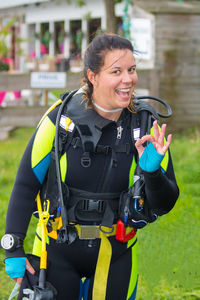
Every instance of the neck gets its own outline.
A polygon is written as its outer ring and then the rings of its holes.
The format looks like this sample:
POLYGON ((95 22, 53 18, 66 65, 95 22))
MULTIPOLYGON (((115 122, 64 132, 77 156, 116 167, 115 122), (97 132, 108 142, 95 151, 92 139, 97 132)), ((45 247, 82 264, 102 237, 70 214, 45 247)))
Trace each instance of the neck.
POLYGON ((112 113, 122 111, 122 108, 118 108, 111 110, 104 109, 104 108, 95 103, 93 99, 92 98, 92 102, 94 106, 103 112, 110 113, 112 113))
POLYGON ((95 109, 98 113, 98 114, 107 119, 114 121, 118 121, 119 118, 123 109, 121 108, 119 108, 111 110, 104 109, 104 108, 95 103, 93 99, 92 98, 92 102, 95 108, 95 109))

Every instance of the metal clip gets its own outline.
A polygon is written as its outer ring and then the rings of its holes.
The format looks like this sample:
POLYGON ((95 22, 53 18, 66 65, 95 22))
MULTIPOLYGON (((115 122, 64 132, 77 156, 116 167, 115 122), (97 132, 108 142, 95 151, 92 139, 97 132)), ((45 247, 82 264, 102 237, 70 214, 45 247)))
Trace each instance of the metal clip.
POLYGON ((124 127, 121 126, 117 127, 117 139, 121 139, 123 128, 124 127))

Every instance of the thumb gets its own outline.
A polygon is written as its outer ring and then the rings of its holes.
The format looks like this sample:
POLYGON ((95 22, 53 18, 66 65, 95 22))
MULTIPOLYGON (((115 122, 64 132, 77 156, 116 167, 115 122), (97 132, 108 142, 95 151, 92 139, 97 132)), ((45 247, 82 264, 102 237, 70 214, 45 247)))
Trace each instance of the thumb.
POLYGON ((26 257, 26 270, 33 275, 35 274, 35 270, 34 269, 26 257))
POLYGON ((135 146, 138 152, 139 156, 139 159, 143 153, 145 149, 145 147, 143 145, 144 143, 148 141, 148 142, 152 142, 152 144, 155 140, 156 139, 152 136, 150 135, 146 135, 136 141, 135 146))

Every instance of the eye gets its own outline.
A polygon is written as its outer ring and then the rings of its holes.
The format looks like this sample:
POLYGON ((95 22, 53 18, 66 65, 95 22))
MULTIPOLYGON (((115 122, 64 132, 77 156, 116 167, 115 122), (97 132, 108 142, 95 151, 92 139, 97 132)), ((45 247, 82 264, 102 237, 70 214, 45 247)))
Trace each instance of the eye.
POLYGON ((136 69, 136 67, 132 67, 128 69, 129 72, 134 73, 136 69))
POLYGON ((115 70, 114 69, 113 74, 120 74, 120 70, 115 70))

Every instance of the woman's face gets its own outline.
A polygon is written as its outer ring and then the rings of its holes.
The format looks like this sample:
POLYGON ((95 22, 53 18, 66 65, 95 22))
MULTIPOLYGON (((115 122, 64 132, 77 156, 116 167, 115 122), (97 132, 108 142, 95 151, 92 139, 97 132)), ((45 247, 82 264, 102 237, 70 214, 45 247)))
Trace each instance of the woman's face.
POLYGON ((138 80, 135 61, 132 51, 128 49, 115 49, 106 53, 103 66, 98 74, 94 74, 92 71, 88 71, 88 77, 93 85, 93 98, 96 103, 102 107, 106 109, 111 110, 117 108, 124 108, 128 106, 136 84, 138 80))

